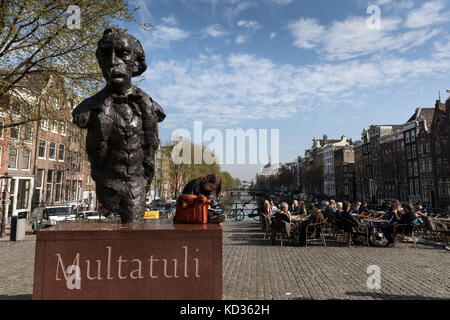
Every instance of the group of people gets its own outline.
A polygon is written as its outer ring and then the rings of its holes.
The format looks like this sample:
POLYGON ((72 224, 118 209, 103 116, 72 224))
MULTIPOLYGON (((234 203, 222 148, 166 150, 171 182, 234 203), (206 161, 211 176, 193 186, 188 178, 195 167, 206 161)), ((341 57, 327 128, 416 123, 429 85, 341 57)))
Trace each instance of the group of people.
MULTIPOLYGON (((312 207, 312 213, 309 215, 304 201, 300 201, 294 200, 290 207, 285 201, 281 203, 279 209, 274 205, 273 200, 261 200, 260 205, 260 214, 264 216, 271 221, 272 234, 271 232, 270 242, 274 243, 276 231, 280 231, 286 233, 291 239, 296 240, 296 245, 301 246, 305 245, 306 241, 306 226, 312 223, 319 223, 324 221, 324 215, 318 206, 314 205, 312 207), (299 221, 298 227, 294 230, 291 230, 291 222, 294 220, 299 221)), ((262 219, 263 223, 265 223, 266 219, 262 219)))
MULTIPOLYGON (((355 203, 353 207, 349 201, 339 202, 332 200, 324 202, 321 209, 317 202, 311 204, 310 216, 304 201, 300 201, 294 200, 290 207, 286 202, 281 203, 280 208, 276 207, 271 200, 261 200, 260 205, 260 213, 268 218, 271 222, 271 227, 273 231, 271 235, 271 243, 273 243, 276 231, 281 231, 293 239, 295 244, 299 246, 305 245, 306 239, 306 226, 312 223, 321 223, 326 219, 331 223, 341 227, 345 225, 355 230, 364 225, 363 229, 367 230, 369 239, 374 232, 374 227, 367 222, 358 220, 357 216, 365 216, 370 214, 367 201, 355 203), (300 222, 295 230, 291 231, 290 226, 294 216, 298 216, 295 220, 300 222)), ((420 202, 416 203, 416 207, 409 203, 404 209, 400 201, 396 200, 386 204, 385 213, 383 222, 378 225, 378 229, 385 237, 387 241, 386 246, 388 246, 394 242, 394 228, 396 224, 408 225, 404 229, 405 233, 410 233, 414 225, 419 225, 426 222, 428 218, 428 214, 420 202)))

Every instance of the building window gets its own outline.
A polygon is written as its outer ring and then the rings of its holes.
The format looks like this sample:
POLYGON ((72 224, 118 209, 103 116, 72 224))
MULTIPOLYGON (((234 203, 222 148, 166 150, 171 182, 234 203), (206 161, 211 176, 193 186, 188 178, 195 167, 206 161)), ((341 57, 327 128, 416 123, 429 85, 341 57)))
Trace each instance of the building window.
POLYGON ((56 143, 54 142, 50 142, 49 147, 49 159, 51 160, 55 160, 56 158, 56 143))
POLYGON ((60 144, 59 146, 58 155, 58 160, 60 161, 64 161, 65 153, 65 146, 64 144, 60 144))
POLYGON ((61 135, 66 135, 66 126, 65 125, 61 125, 60 127, 60 131, 61 135))
POLYGON ((22 156, 22 170, 28 170, 30 169, 31 151, 27 149, 23 149, 22 156))
POLYGON ((54 171, 52 170, 48 170, 46 188, 46 201, 47 203, 51 203, 52 199, 52 193, 53 181, 53 177, 54 171))
POLYGON ((440 159, 438 160, 437 161, 437 172, 439 175, 442 174, 442 160, 440 159))
POLYGON ((445 185, 446 193, 445 191, 445 196, 446 198, 450 198, 450 182, 447 181, 445 185))
POLYGON ((57 171, 56 176, 55 194, 55 202, 57 202, 61 201, 62 180, 63 173, 62 171, 57 171))
POLYGON ((411 131, 411 142, 415 142, 416 134, 415 130, 411 131))
POLYGON ((419 195, 420 193, 419 184, 419 180, 417 179, 415 179, 415 195, 419 195))
POLYGON ((410 159, 411 157, 411 150, 410 146, 407 146, 407 150, 406 148, 407 154, 407 159, 410 159))
POLYGON ((41 128, 44 130, 48 130, 48 120, 42 120, 41 123, 41 128))
POLYGON ((440 143, 438 142, 435 143, 436 154, 440 154, 441 152, 440 143))
POLYGON ((16 147, 12 147, 12 145, 9 149, 8 158, 8 169, 17 169, 17 157, 18 151, 16 147))
POLYGON ((26 127, 25 125, 24 136, 24 142, 27 143, 31 143, 32 141, 32 130, 33 128, 31 126, 27 125, 26 127))
POLYGON ((19 117, 21 116, 21 108, 22 104, 18 101, 17 101, 15 102, 14 102, 12 106, 12 110, 13 116, 18 118, 19 117))
POLYGON ((432 172, 432 159, 426 159, 426 172, 432 172))
POLYGON ((39 202, 41 202, 42 190, 44 174, 44 170, 43 169, 39 169, 37 170, 36 179, 36 187, 37 193, 39 196, 39 202))
POLYGON ((426 172, 426 161, 422 159, 420 162, 420 171, 422 172, 426 172))
POLYGON ((46 149, 47 141, 43 140, 40 140, 39 142, 39 146, 38 157, 42 159, 45 159, 46 155, 46 149))
POLYGON ((56 121, 52 121, 51 130, 51 132, 56 133, 58 133, 58 126, 56 121))
POLYGON ((439 182, 438 185, 438 189, 439 197, 441 198, 445 197, 445 188, 443 183, 441 182, 439 182))
POLYGON ((4 139, 4 121, 0 121, 0 139, 4 139))
POLYGON ((416 158, 417 156, 416 149, 416 145, 412 145, 411 148, 411 156, 412 158, 416 158))
POLYGON ((417 161, 414 161, 413 166, 414 164, 414 176, 418 176, 418 165, 417 161))
POLYGON ((18 140, 20 135, 20 128, 17 126, 15 126, 10 128, 10 135, 11 139, 16 140, 18 140))
POLYGON ((405 142, 408 143, 410 142, 410 135, 409 130, 407 133, 406 131, 405 138, 405 142))
POLYGON ((16 208, 19 209, 27 209, 28 207, 29 198, 30 194, 30 180, 26 179, 20 179, 19 181, 18 188, 17 201, 16 208))
POLYGON ((428 143, 426 145, 426 153, 432 152, 431 151, 431 145, 432 144, 428 143))
POLYGON ((414 181, 412 180, 410 180, 409 187, 410 191, 409 189, 409 194, 412 195, 416 194, 414 192, 414 181))
POLYGON ((60 103, 58 98, 56 97, 54 97, 54 109, 56 110, 60 110, 60 103))

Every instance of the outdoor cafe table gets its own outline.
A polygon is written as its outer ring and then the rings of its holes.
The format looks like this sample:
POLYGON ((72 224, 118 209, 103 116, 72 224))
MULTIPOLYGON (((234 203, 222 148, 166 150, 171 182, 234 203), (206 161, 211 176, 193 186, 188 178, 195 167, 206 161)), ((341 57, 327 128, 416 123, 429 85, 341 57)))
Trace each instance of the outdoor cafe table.
POLYGON ((300 215, 291 215, 291 223, 295 224, 295 226, 297 226, 303 221, 307 219, 307 217, 300 215))

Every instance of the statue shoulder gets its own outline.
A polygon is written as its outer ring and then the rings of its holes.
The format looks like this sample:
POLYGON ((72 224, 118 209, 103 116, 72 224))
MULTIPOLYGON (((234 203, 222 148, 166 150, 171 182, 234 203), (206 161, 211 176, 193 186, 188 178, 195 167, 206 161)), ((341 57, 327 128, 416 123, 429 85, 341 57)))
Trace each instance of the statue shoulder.
POLYGON ((165 119, 166 115, 163 110, 162 107, 147 94, 145 92, 138 88, 136 88, 136 90, 142 97, 142 106, 141 106, 146 114, 152 115, 156 118, 157 122, 161 122, 165 119))
POLYGON ((81 102, 72 112, 73 122, 75 124, 81 128, 87 128, 89 123, 92 110, 96 109, 100 109, 103 104, 105 99, 106 99, 106 95, 103 89, 93 96, 90 97, 81 102))

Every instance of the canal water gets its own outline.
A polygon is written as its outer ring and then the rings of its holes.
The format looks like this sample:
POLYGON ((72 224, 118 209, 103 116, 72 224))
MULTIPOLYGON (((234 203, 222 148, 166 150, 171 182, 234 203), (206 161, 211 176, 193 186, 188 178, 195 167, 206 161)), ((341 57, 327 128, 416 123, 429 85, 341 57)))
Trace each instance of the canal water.
POLYGON ((233 192, 227 194, 227 198, 225 202, 224 213, 227 214, 231 208, 239 208, 237 209, 243 208, 243 203, 250 201, 245 207, 245 215, 244 222, 245 220, 249 221, 255 219, 248 217, 257 206, 258 199, 250 196, 248 192, 233 192))

